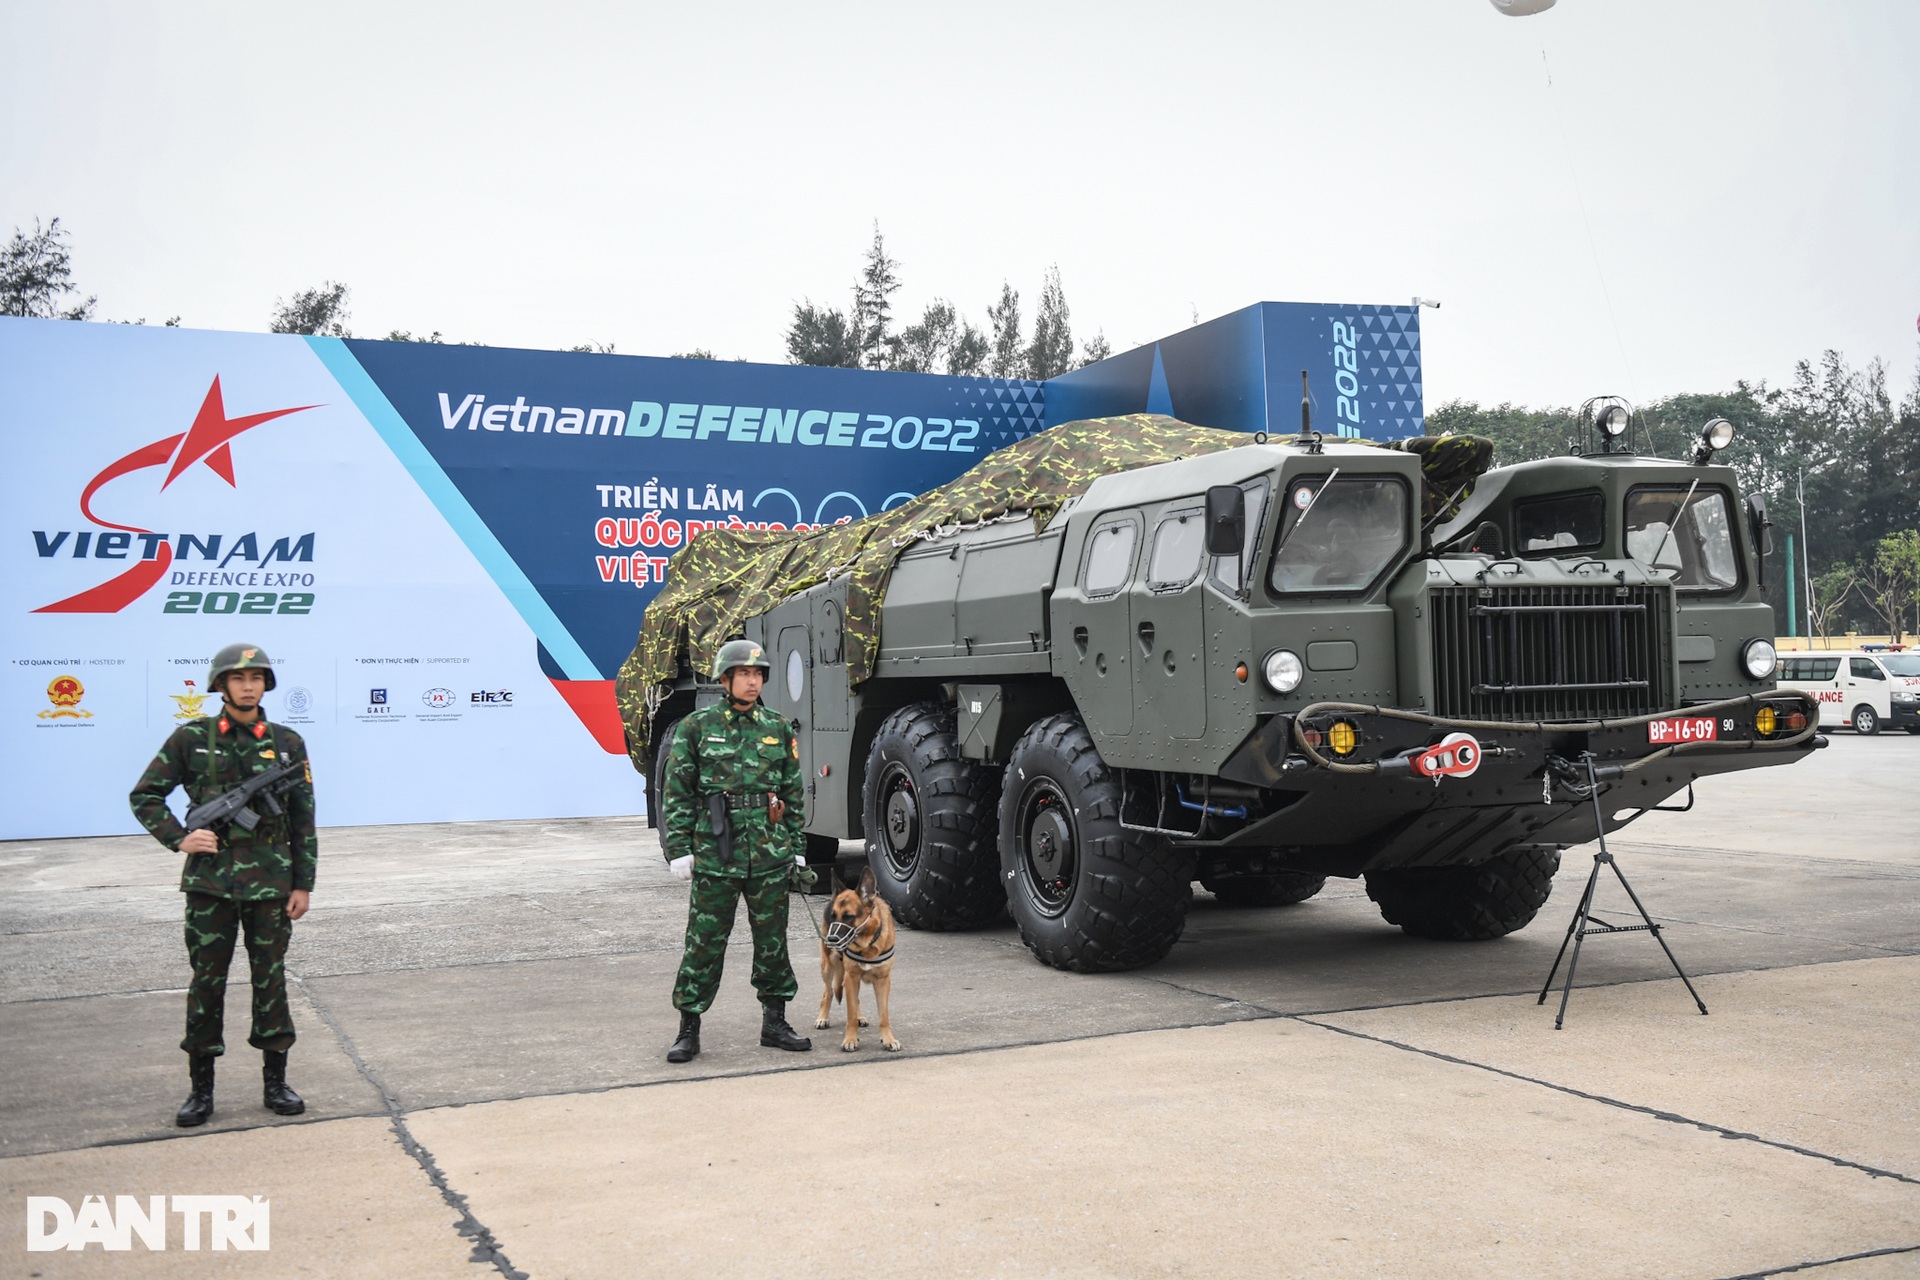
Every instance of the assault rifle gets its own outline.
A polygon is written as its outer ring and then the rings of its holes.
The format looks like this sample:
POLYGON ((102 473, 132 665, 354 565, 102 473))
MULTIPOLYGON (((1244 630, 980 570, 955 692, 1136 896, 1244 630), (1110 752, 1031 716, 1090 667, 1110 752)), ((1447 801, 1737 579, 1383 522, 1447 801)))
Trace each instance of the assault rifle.
POLYGON ((305 766, 303 761, 289 760, 257 775, 214 797, 190 808, 183 821, 187 830, 214 829, 232 823, 251 833, 262 818, 250 805, 258 798, 270 814, 280 817, 285 813, 277 798, 294 786, 305 766))

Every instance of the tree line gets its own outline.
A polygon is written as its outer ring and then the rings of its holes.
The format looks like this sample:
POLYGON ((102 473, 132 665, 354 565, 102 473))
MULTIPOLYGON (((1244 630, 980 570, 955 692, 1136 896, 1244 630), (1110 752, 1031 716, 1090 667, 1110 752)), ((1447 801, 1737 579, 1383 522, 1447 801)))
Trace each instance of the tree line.
MULTIPOLYGON (((1816 635, 1829 636, 1850 630, 1891 635, 1897 641, 1920 630, 1920 364, 1906 393, 1896 401, 1884 363, 1876 358, 1860 369, 1829 349, 1816 360, 1801 360, 1786 386, 1738 381, 1730 392, 1676 394, 1637 408, 1634 423, 1638 448, 1667 457, 1685 457, 1707 421, 1717 417, 1732 421, 1738 434, 1718 459, 1735 468, 1745 492, 1764 496, 1773 524, 1773 549, 1766 559, 1766 590, 1783 630, 1805 635, 1810 613, 1816 635), (1787 623, 1787 534, 1794 539, 1795 622, 1787 623)), ((1538 409, 1455 400, 1426 414, 1428 432, 1475 434, 1495 441, 1497 464, 1542 458, 1582 448, 1586 429, 1575 406, 1538 409)))
POLYGON ((895 329, 892 298, 900 290, 899 262, 888 254, 878 223, 846 309, 814 305, 810 299, 795 304, 784 342, 792 364, 1007 378, 1047 379, 1108 357, 1112 351, 1102 331, 1075 353, 1070 312, 1057 264, 1045 272, 1030 337, 1024 333, 1019 293, 1004 279, 997 300, 987 308, 985 327, 977 326, 942 297, 931 300, 914 323, 895 329))
MULTIPOLYGON (((1044 379, 1107 357, 1112 351, 1102 332, 1075 351, 1070 312, 1057 265, 1048 270, 1042 284, 1030 337, 1024 330, 1019 293, 1004 280, 998 300, 988 308, 985 327, 977 326, 945 299, 935 298, 915 322, 896 329, 892 300, 901 287, 898 261, 888 254, 878 224, 848 307, 815 306, 810 299, 796 304, 784 339, 789 361, 796 364, 975 376, 1044 379)), ((57 217, 29 233, 19 228, 0 249, 0 315, 82 320, 95 318, 96 297, 82 296, 74 281, 68 231, 57 217)), ((268 320, 269 332, 352 338, 350 286, 329 280, 276 300, 268 320)), ((383 340, 439 344, 447 341, 439 330, 421 333, 395 328, 383 340)), ((612 355, 615 344, 588 342, 566 350, 612 355)), ((672 359, 716 359, 710 348, 674 352, 672 359)), ((179 325, 177 315, 164 323, 179 325)))

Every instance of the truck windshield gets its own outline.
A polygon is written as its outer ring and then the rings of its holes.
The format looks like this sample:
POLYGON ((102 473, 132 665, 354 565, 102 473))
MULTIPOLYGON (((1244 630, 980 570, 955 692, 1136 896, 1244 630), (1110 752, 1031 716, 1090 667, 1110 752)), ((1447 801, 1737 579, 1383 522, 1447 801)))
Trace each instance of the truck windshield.
POLYGON ((1327 484, 1324 477, 1297 477, 1286 487, 1284 514, 1269 575, 1270 588, 1276 593, 1319 591, 1355 591, 1367 588, 1407 545, 1409 535, 1407 487, 1395 477, 1342 475, 1327 484))
POLYGON ((1604 498, 1599 491, 1557 495, 1516 503, 1514 509, 1515 544, 1521 554, 1529 556, 1567 555, 1601 546, 1605 531, 1604 498))
POLYGON ((1890 674, 1900 677, 1920 677, 1920 655, 1903 654, 1901 655, 1881 655, 1881 661, 1890 674))
POLYGON ((1717 488, 1693 487, 1678 486, 1636 489, 1628 495, 1626 506, 1626 545, 1629 556, 1650 569, 1672 572, 1675 584, 1683 589, 1722 590, 1738 585, 1739 573, 1725 493, 1717 488))

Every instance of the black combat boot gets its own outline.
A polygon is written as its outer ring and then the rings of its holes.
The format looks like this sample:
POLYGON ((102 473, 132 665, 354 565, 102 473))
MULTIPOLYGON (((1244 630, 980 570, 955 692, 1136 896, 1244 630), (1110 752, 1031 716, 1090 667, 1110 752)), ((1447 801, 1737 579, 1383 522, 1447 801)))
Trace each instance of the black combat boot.
POLYGON ((680 1015, 680 1026, 678 1036, 667 1053, 667 1062, 678 1064, 689 1062, 700 1053, 700 1015, 683 1011, 680 1015))
POLYGON ((189 1058, 191 1085, 190 1095, 176 1113, 176 1126, 181 1127, 196 1127, 205 1123, 214 1112, 213 1098, 216 1056, 208 1054, 191 1054, 189 1058))
POLYGON ((287 1051, 265 1050, 263 1054, 264 1106, 279 1115, 287 1116, 303 1114, 305 1108, 303 1099, 286 1082, 287 1051))
POLYGON ((760 1042, 763 1047, 773 1047, 789 1051, 810 1051, 811 1040, 796 1033, 788 1023, 784 1015, 785 1001, 776 998, 762 997, 763 1019, 760 1042))

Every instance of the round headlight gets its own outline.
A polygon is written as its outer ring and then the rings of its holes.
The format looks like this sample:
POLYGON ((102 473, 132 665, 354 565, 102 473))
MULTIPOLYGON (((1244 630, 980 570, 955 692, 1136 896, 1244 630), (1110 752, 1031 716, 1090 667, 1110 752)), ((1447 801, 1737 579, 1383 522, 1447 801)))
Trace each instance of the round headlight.
POLYGON ((1300 685, 1304 676, 1304 667, 1299 655, 1284 649, 1278 649, 1269 653, 1263 661, 1262 674, 1265 681, 1273 691, 1284 694, 1292 691, 1300 685))
POLYGON ((1608 437, 1618 437, 1629 428, 1629 416, 1627 410, 1618 404, 1603 408, 1598 415, 1598 425, 1608 437))
POLYGON ((1772 676, 1779 664, 1774 644, 1769 639, 1757 638, 1747 642, 1742 650, 1742 664, 1751 679, 1762 680, 1772 676))
POLYGON ((1713 451, 1722 450, 1732 442, 1735 434, 1735 427, 1728 419, 1716 418, 1709 421, 1702 430, 1701 440, 1713 451))

